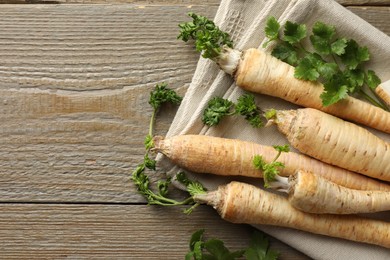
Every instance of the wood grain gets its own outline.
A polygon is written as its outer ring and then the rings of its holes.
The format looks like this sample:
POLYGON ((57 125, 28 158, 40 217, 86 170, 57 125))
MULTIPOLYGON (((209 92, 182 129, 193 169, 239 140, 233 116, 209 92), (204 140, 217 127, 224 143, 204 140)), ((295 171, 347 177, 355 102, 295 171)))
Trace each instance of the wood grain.
MULTIPOLYGON (((204 7, 191 8, 183 7, 155 7, 141 8, 133 6, 126 8, 119 6, 14 6, 1 7, 0 30, 0 120, 7 123, 0 126, 0 201, 59 201, 132 202, 140 200, 129 180, 130 172, 143 158, 143 139, 146 134, 151 112, 148 102, 150 89, 158 82, 166 82, 183 94, 191 79, 198 58, 197 54, 176 39, 178 23, 186 18, 187 10, 195 10, 212 16, 215 10, 204 7)), ((164 134, 174 114, 173 108, 157 121, 157 133, 164 134)))
MULTIPOLYGON (((231 224, 220 220, 218 215, 209 207, 201 206, 190 216, 181 213, 182 208, 161 209, 157 207, 126 205, 93 205, 21 204, 7 204, 1 206, 0 215, 0 227, 1 259, 87 259, 183 259, 188 249, 189 240, 193 232, 200 229, 205 229, 205 239, 214 238, 222 239, 230 250, 238 250, 246 248, 249 244, 249 239, 254 229, 248 226, 231 224)), ((288 251, 288 246, 271 238, 271 247, 290 252, 286 256, 283 252, 278 259, 308 259, 304 255, 295 251, 288 251)))

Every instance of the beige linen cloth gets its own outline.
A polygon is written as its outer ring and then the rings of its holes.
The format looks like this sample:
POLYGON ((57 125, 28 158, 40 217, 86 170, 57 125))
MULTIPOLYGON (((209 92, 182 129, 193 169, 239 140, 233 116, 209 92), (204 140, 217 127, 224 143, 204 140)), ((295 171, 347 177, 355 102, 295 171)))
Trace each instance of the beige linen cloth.
MULTIPOLYGON (((281 24, 288 20, 307 24, 309 29, 317 21, 335 25, 339 35, 354 39, 361 45, 368 46, 371 54, 371 60, 368 65, 370 69, 374 70, 384 82, 390 80, 390 37, 372 26, 337 3, 330 0, 297 0, 293 1, 281 0, 222 0, 214 20, 223 30, 229 32, 235 44, 235 48, 242 50, 252 47, 259 48, 264 40, 264 29, 267 18, 273 16, 278 19, 281 24)), ((212 61, 200 58, 193 79, 178 111, 168 132, 167 137, 186 134, 200 134, 239 139, 256 142, 267 145, 288 144, 287 140, 273 127, 254 129, 239 116, 224 119, 219 126, 210 128, 203 125, 201 121, 201 115, 209 100, 216 95, 235 101, 244 91, 237 87, 231 77, 223 72, 212 61)), ((257 228, 273 236, 315 259, 363 259, 390 259, 390 250, 375 246, 312 234, 291 229, 269 226, 254 226, 257 228)), ((256 94, 256 102, 262 108, 290 109, 298 107, 280 99, 256 94)), ((220 184, 229 182, 229 178, 200 174, 188 173, 191 178, 199 180, 209 189, 214 189, 220 184)), ((158 156, 159 167, 168 171, 168 175, 175 175, 179 169, 173 165, 163 156, 158 156)), ((367 216, 388 220, 390 216, 390 211, 384 213, 367 216)), ((369 129, 375 134, 390 142, 390 135, 369 129)), ((190 43, 187 48, 193 48, 190 43)), ((257 183, 260 187, 262 183, 257 183)))

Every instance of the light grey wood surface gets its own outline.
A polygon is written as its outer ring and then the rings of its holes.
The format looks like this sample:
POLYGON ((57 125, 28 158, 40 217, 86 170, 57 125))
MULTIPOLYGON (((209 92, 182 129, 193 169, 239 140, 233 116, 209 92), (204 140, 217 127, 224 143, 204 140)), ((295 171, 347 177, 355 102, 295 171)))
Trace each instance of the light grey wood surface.
MULTIPOLYGON (((82 1, 62 0, 60 5, 47 4, 25 5, 0 5, 0 230, 1 258, 104 258, 112 257, 134 259, 182 259, 187 250, 189 235, 196 229, 205 228, 207 236, 223 238, 233 249, 245 247, 252 229, 247 226, 235 225, 224 222, 208 206, 201 207, 191 216, 182 215, 181 209, 163 209, 146 205, 130 180, 130 172, 143 158, 143 139, 147 130, 151 109, 147 103, 150 91, 156 83, 167 82, 183 96, 191 80, 199 55, 186 45, 176 39, 178 23, 187 20, 186 12, 194 11, 210 17, 214 17, 219 1, 124 1, 119 5, 93 5, 96 1, 82 1), (66 5, 73 2, 88 3, 83 5, 66 5)), ((357 1, 350 9, 386 33, 390 34, 388 19, 390 15, 390 1, 357 1), (357 6, 363 2, 382 6, 357 6)), ((280 259, 305 259, 302 254, 271 237, 273 247, 282 253, 280 259)), ((175 107, 169 107, 158 117, 156 133, 162 134, 166 132, 175 113, 175 107)), ((151 176, 153 184, 164 175, 151 176)), ((184 197, 182 193, 174 191, 174 197, 184 197)))

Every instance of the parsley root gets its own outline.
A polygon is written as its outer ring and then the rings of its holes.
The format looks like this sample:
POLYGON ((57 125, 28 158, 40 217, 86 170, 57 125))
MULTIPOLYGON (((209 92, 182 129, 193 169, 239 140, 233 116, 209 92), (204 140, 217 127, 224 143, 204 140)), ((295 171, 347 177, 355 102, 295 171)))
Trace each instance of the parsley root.
POLYGON ((359 126, 315 109, 307 108, 302 109, 281 111, 276 111, 276 120, 274 120, 278 128, 287 138, 292 146, 301 152, 324 162, 381 180, 390 181, 390 144, 381 139, 365 129, 359 126))
POLYGON ((378 86, 375 90, 376 94, 388 105, 390 106, 390 81, 387 82, 378 86))
MULTIPOLYGON (((193 22, 179 24, 181 34, 177 37, 185 41, 191 39, 195 40, 196 49, 201 52, 203 57, 211 59, 217 63, 222 70, 234 77, 236 85, 247 91, 278 97, 295 104, 305 107, 315 108, 344 119, 365 125, 390 134, 390 114, 386 106, 376 101, 364 92, 361 85, 366 81, 370 84, 370 88, 375 89, 379 79, 372 70, 366 77, 359 67, 360 63, 369 60, 368 48, 360 47, 355 41, 342 38, 332 44, 330 35, 324 50, 319 51, 326 53, 331 50, 340 58, 348 69, 341 77, 338 72, 336 63, 326 63, 315 54, 311 54, 299 60, 301 65, 297 72, 295 67, 259 49, 252 48, 242 51, 233 48, 233 43, 227 34, 219 29, 213 22, 202 16, 190 12, 193 22), (352 89, 359 89, 362 95, 377 106, 372 105, 362 100, 351 97, 347 93, 352 89), (330 79, 327 84, 316 81, 319 76, 330 79), (314 71, 313 63, 319 66, 314 71), (315 78, 307 75, 315 73, 315 78), (306 74, 305 78, 300 74, 306 74), (348 84, 351 80, 354 83, 348 84)), ((286 30, 293 35, 286 35, 285 40, 290 47, 295 44, 299 44, 306 35, 306 30, 304 26, 288 22, 290 29, 286 30)), ((318 22, 311 41, 318 47, 322 41, 321 37, 322 31, 329 27, 324 24, 318 22)), ((266 35, 272 40, 278 39, 279 26, 270 27, 266 35)), ((293 56, 294 61, 298 61, 298 57, 293 56)), ((278 25, 275 19, 273 25, 278 25)), ((284 52, 279 49, 279 54, 284 52)), ((291 54, 286 60, 291 59, 291 54)))
MULTIPOLYGON (((238 175, 250 177, 262 177, 261 172, 253 166, 253 158, 257 155, 262 155, 265 161, 271 162, 278 153, 273 147, 240 140, 201 135, 181 135, 165 139, 161 137, 155 137, 153 150, 161 153, 168 157, 171 161, 179 166, 194 172, 203 173, 207 173, 226 176, 233 175, 238 175)), ((285 167, 280 170, 281 176, 288 176, 295 173, 299 169, 303 169, 307 171, 314 172, 340 185, 355 189, 372 190, 390 190, 390 186, 380 182, 352 172, 320 162, 307 156, 291 152, 286 153, 282 153, 278 159, 285 167)))
POLYGON ((353 121, 376 129, 390 134, 390 113, 380 108, 355 98, 349 96, 332 105, 327 106, 323 106, 320 96, 323 91, 322 83, 301 80, 294 77, 294 67, 277 59, 269 54, 257 49, 248 49, 243 54, 243 56, 238 65, 237 70, 234 75, 236 80, 236 84, 247 91, 264 94, 281 98, 295 104, 310 108, 314 108, 347 120, 353 121))
POLYGON ((340 186, 321 177, 312 173, 304 171, 298 171, 295 175, 288 178, 288 184, 282 190, 288 190, 288 199, 291 205, 305 212, 312 213, 348 214, 369 213, 390 210, 390 193, 385 191, 368 191, 356 190, 340 186))
POLYGON ((378 245, 383 247, 390 248, 390 223, 378 220, 368 219, 362 217, 325 214, 312 214, 303 212, 293 207, 286 198, 266 191, 249 184, 238 182, 232 182, 228 184, 221 186, 216 190, 203 194, 195 195, 194 199, 199 202, 204 202, 214 207, 223 219, 233 223, 260 224, 279 226, 291 228, 318 234, 360 242, 378 245))

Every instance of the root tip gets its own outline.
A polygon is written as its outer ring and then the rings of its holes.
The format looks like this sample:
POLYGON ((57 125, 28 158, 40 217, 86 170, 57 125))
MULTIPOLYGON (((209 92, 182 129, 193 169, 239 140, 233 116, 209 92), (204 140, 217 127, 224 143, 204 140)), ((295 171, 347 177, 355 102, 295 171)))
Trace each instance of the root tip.
POLYGON ((158 151, 156 152, 160 151, 160 150, 162 146, 162 142, 164 139, 164 137, 162 136, 154 136, 153 139, 153 146, 152 151, 158 151))

